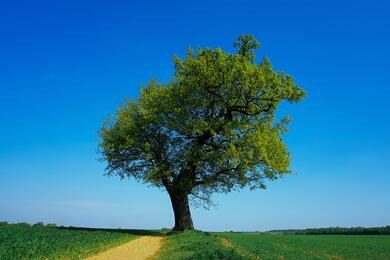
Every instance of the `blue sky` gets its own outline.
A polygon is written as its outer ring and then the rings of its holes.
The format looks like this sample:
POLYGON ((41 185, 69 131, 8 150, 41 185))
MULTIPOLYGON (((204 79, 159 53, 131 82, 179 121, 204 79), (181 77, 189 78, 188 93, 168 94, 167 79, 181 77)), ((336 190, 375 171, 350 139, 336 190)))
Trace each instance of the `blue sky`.
POLYGON ((279 113, 290 115, 293 119, 290 132, 285 139, 292 154, 292 168, 296 173, 270 184, 268 190, 236 192, 214 196, 217 206, 208 211, 201 208, 191 208, 196 228, 206 230, 267 230, 271 229, 340 226, 375 226, 390 225, 390 139, 389 135, 390 119, 390 74, 390 4, 381 1, 224 1, 109 1, 34 1, 2 1, 0 5, 0 219, 12 222, 26 221, 32 223, 39 221, 78 226, 137 228, 173 227, 173 216, 169 199, 165 192, 128 180, 104 177, 104 163, 97 161, 97 132, 105 117, 114 111, 124 99, 138 96, 141 87, 154 77, 167 82, 173 73, 172 54, 182 56, 188 47, 220 47, 233 52, 232 43, 239 34, 251 33, 262 42, 256 56, 268 55, 274 67, 294 76, 297 82, 308 94, 303 103, 296 105, 283 105, 279 113))

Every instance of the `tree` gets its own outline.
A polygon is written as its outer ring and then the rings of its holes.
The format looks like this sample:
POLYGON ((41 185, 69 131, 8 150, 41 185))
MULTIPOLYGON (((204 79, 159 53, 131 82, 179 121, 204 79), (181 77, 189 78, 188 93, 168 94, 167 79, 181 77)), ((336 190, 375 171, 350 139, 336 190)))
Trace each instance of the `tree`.
POLYGON ((238 48, 237 53, 231 54, 218 49, 204 48, 196 51, 189 49, 185 58, 173 57, 175 72, 174 78, 166 84, 153 80, 141 90, 140 98, 134 101, 126 101, 118 110, 116 115, 106 121, 100 132, 101 140, 99 146, 103 159, 108 163, 106 175, 117 175, 122 178, 133 177, 138 180, 165 189, 170 196, 175 218, 174 230, 179 231, 194 229, 189 206, 189 197, 208 203, 213 192, 226 192, 247 186, 251 188, 265 188, 265 180, 274 180, 292 171, 289 169, 290 157, 282 138, 289 121, 288 117, 277 120, 274 114, 281 101, 298 102, 304 97, 305 91, 295 84, 293 78, 282 72, 275 72, 267 58, 256 64, 254 51, 260 44, 252 35, 241 35, 233 45, 238 48))

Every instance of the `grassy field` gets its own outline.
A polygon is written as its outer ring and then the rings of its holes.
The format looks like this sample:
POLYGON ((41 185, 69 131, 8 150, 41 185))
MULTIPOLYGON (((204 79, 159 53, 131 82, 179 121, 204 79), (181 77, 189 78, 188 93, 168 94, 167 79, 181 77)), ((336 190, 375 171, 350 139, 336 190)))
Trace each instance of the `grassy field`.
POLYGON ((206 232, 194 231, 187 231, 187 232, 171 235, 167 236, 167 237, 160 253, 156 258, 160 260, 194 259, 247 259, 237 254, 233 249, 225 247, 220 241, 215 234, 206 232))
POLYGON ((0 226, 0 259, 4 260, 13 259, 78 259, 104 251, 107 249, 131 240, 137 237, 137 232, 131 232, 127 231, 123 232, 106 230, 69 228, 61 228, 37 226, 32 227, 26 224, 8 224, 2 223, 0 226))
MULTIPOLYGON (((390 259, 390 236, 384 235, 294 235, 258 233, 242 233, 230 232, 220 233, 193 231, 188 231, 183 233, 172 234, 165 237, 161 250, 155 258, 159 260, 178 259, 304 259, 390 259)), ((26 224, 10 224, 0 223, 0 259, 81 259, 124 243, 143 235, 162 235, 170 230, 151 231, 139 230, 122 230, 46 227, 39 225, 33 227, 26 224)))
POLYGON ((192 231, 167 237, 165 244, 157 259, 366 259, 390 259, 390 236, 380 235, 275 235, 259 233, 207 233, 192 231))
POLYGON ((378 235, 277 235, 249 233, 222 233, 218 235, 229 241, 239 253, 248 255, 254 258, 265 259, 390 259, 390 236, 378 235))

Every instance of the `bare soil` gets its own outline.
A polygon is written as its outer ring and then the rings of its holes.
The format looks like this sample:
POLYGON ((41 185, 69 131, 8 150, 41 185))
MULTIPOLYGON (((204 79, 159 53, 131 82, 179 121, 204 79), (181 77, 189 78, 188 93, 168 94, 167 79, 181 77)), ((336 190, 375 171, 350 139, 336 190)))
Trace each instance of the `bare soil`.
POLYGON ((108 260, 106 259, 115 260, 135 259, 140 260, 145 259, 149 259, 155 255, 160 249, 163 238, 162 236, 144 236, 137 239, 131 241, 127 243, 104 252, 92 257, 87 258, 87 260, 108 260))

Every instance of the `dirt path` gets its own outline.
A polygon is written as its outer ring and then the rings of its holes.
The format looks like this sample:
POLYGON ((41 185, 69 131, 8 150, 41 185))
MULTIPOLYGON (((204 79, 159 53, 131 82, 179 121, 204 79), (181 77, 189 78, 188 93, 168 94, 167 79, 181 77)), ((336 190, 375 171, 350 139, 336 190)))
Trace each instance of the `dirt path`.
POLYGON ((86 260, 108 260, 106 259, 115 260, 135 259, 138 260, 147 259, 153 256, 157 253, 160 248, 163 237, 159 236, 144 236, 137 239, 131 241, 127 243, 104 252, 92 257, 87 258, 86 260))

